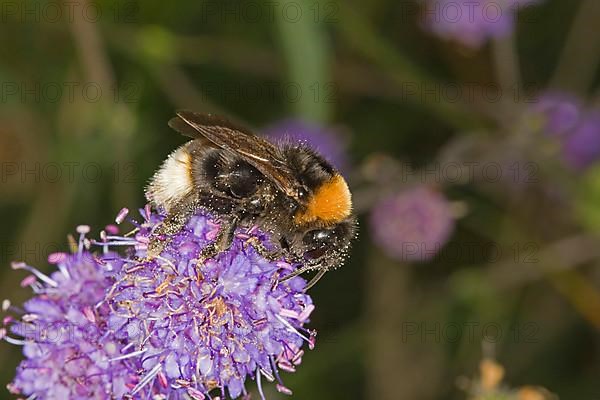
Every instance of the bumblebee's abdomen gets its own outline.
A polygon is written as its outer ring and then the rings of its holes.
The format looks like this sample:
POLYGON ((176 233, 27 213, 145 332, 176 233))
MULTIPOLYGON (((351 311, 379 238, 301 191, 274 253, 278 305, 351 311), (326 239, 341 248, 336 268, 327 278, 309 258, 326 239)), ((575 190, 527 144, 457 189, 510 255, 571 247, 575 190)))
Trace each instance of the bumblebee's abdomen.
POLYGON ((168 212, 173 207, 182 199, 193 192, 194 186, 192 175, 192 156, 188 150, 188 145, 183 145, 170 154, 158 171, 156 172, 146 190, 146 197, 149 202, 156 206, 163 208, 168 212))

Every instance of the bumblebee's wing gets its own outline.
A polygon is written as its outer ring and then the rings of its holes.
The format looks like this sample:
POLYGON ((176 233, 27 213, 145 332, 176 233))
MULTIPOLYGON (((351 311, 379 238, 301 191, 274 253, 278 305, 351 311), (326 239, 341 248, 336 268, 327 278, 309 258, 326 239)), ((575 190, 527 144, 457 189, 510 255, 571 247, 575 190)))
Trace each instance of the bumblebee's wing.
POLYGON ((169 126, 184 135, 196 139, 207 139, 220 148, 228 150, 240 156, 269 178, 285 193, 289 196, 296 198, 296 180, 276 147, 266 140, 241 127, 236 126, 224 118, 209 114, 202 114, 183 110, 177 112, 177 116, 169 121, 169 126))

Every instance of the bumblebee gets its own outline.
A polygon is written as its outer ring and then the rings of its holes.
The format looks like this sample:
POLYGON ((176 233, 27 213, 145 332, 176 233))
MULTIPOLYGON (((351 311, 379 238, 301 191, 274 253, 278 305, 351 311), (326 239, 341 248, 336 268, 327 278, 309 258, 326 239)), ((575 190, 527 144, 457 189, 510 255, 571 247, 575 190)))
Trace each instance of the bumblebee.
POLYGON ((312 287, 326 272, 343 264, 351 242, 356 233, 357 222, 352 210, 351 193, 345 180, 335 168, 313 149, 304 144, 274 144, 218 116, 180 110, 168 125, 183 135, 193 139, 172 152, 151 180, 146 191, 147 200, 155 207, 167 213, 165 218, 154 230, 148 248, 148 257, 157 257, 168 243, 166 238, 182 229, 193 214, 201 208, 220 222, 220 228, 216 240, 204 248, 198 259, 199 265, 223 251, 228 249, 232 242, 236 228, 256 225, 269 234, 273 245, 269 250, 256 239, 252 243, 259 253, 271 260, 283 257, 290 262, 302 264, 293 273, 283 278, 282 281, 311 270, 317 271, 305 289, 312 287))

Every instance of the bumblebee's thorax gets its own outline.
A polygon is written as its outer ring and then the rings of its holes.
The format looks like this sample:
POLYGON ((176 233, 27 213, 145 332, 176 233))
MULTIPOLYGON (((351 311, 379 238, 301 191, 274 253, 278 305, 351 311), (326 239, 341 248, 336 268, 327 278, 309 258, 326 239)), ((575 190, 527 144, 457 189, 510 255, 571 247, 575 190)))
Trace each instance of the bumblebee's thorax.
POLYGON ((339 222, 350 216, 352 208, 351 195, 347 184, 341 175, 336 174, 329 180, 320 185, 309 198, 306 205, 300 208, 294 216, 294 222, 299 226, 316 223, 324 225, 331 225, 339 222))

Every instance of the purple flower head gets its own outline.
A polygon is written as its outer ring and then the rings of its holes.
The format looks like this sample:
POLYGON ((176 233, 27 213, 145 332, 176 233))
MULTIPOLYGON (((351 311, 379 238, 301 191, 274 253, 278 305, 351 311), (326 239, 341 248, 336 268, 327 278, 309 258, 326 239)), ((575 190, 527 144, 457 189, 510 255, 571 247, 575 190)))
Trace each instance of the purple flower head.
POLYGON ((543 134, 556 138, 560 147, 561 157, 568 166, 575 170, 583 170, 600 159, 600 111, 596 109, 589 109, 576 97, 565 93, 551 92, 543 95, 533 109, 534 114, 542 116, 542 130, 543 134))
MULTIPOLYGON (((10 316, 4 318, 0 337, 10 343, 23 346, 25 359, 19 366, 15 379, 8 387, 11 392, 37 399, 221 399, 247 396, 246 378, 256 379, 262 399, 262 380, 277 381, 276 388, 285 395, 292 393, 282 382, 279 370, 293 372, 302 361, 304 341, 313 349, 316 333, 303 328, 314 308, 311 298, 304 293, 305 281, 300 276, 278 284, 276 280, 294 270, 287 262, 270 262, 259 256, 250 243, 253 238, 266 243, 267 237, 255 228, 238 231, 231 248, 198 268, 195 259, 202 248, 215 239, 219 227, 203 215, 193 216, 184 230, 172 236, 172 241, 157 259, 146 260, 146 251, 152 229, 164 218, 145 208, 143 223, 136 223, 135 236, 119 236, 117 226, 109 225, 95 244, 84 237, 90 227, 79 227, 80 239, 72 254, 56 253, 48 257, 58 270, 49 276, 24 263, 13 263, 14 268, 31 272, 21 283, 34 289, 35 296, 20 309, 5 301, 2 307, 21 316, 17 319, 10 316), (125 258, 109 250, 123 245, 130 253, 125 258), (100 246, 99 256, 89 251, 92 243, 100 246)), ((117 218, 119 224, 128 214, 123 209, 117 218)))
POLYGON ((506 36, 514 30, 517 9, 536 3, 540 0, 427 0, 423 6, 426 19, 426 27, 436 35, 447 40, 454 40, 466 46, 473 48, 479 48, 491 38, 498 38, 506 36))
POLYGON ((107 326, 120 339, 128 342, 139 355, 141 369, 140 380, 129 394, 145 399, 160 393, 171 399, 202 399, 247 396, 247 378, 255 379, 262 398, 262 379, 277 382, 277 389, 283 393, 292 393, 283 385, 279 370, 293 372, 302 360, 304 341, 313 347, 315 333, 303 328, 314 308, 311 298, 303 292, 305 280, 299 277, 275 285, 276 280, 294 269, 286 262, 271 262, 260 256, 250 242, 252 237, 266 243, 267 237, 255 228, 238 230, 229 250, 198 266, 196 260, 202 249, 216 238, 219 226, 202 214, 192 217, 184 229, 170 237, 170 241, 159 257, 151 260, 146 259, 146 249, 152 231, 164 216, 143 210, 144 220, 138 227, 135 237, 113 237, 107 245, 134 244, 135 250, 116 276, 116 282, 106 298, 113 312, 107 326))
POLYGON ((346 169, 349 163, 348 156, 347 144, 344 137, 338 132, 314 123, 299 119, 287 119, 278 122, 268 127, 264 130, 264 134, 271 139, 285 142, 301 142, 308 145, 316 150, 337 168, 342 171, 346 169))
POLYGON ((447 241, 453 231, 455 222, 449 201, 439 192, 431 188, 423 186, 418 186, 387 197, 380 201, 373 209, 370 220, 371 229, 374 240, 389 256, 403 262, 422 262, 431 260, 447 241))
POLYGON ((571 131, 578 123, 583 112, 583 105, 577 97, 566 93, 558 92, 550 92, 542 95, 533 108, 535 112, 540 114, 543 119, 543 129, 544 133, 554 136, 559 136, 564 135, 571 131))
POLYGON ((585 115, 575 129, 565 138, 563 146, 563 155, 565 162, 575 170, 584 170, 592 164, 600 159, 600 111, 594 110, 585 115))
POLYGON ((8 385, 9 391, 35 399, 104 399, 121 398, 128 390, 127 385, 135 381, 137 366, 120 358, 125 350, 122 342, 114 338, 106 326, 111 311, 104 299, 106 290, 113 284, 111 275, 121 267, 119 257, 110 253, 97 257, 90 254, 85 245, 90 243, 84 237, 89 228, 81 225, 78 229, 80 236, 78 247, 73 254, 57 253, 49 255, 49 262, 57 266, 57 271, 49 276, 24 263, 13 263, 13 268, 26 270, 31 273, 20 283, 23 287, 30 286, 36 295, 24 304, 22 309, 10 305, 9 300, 4 300, 3 309, 21 316, 17 319, 9 315, 4 318, 0 336, 7 342, 22 346, 25 359, 20 364, 13 382, 8 385))

